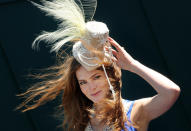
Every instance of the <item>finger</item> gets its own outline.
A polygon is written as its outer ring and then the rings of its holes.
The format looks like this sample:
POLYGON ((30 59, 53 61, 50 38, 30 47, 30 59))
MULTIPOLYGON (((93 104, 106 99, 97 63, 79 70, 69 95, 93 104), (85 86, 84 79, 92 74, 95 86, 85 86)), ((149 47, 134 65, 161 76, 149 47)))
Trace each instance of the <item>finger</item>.
POLYGON ((114 57, 110 58, 112 59, 112 61, 116 63, 118 60, 114 57))
MULTIPOLYGON (((111 50, 113 55, 116 56, 117 56, 118 52, 116 50, 112 49, 111 50)), ((105 47, 106 51, 109 51, 109 48, 107 47, 105 47)))
POLYGON ((110 37, 108 37, 108 39, 111 45, 112 45, 119 51, 123 50, 122 49, 122 47, 114 40, 110 37))
POLYGON ((116 52, 117 54, 117 51, 115 49, 105 46, 106 51, 112 50, 112 52, 116 52))

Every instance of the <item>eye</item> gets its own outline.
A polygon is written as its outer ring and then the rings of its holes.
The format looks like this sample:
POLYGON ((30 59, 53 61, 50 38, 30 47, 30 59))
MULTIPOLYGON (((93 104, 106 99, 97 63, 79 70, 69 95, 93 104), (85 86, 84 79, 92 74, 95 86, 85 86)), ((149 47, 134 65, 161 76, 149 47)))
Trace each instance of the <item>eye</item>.
POLYGON ((87 84, 85 83, 87 82, 83 81, 78 83, 81 85, 87 84))
POLYGON ((94 77, 94 79, 98 79, 102 76, 98 75, 94 77))

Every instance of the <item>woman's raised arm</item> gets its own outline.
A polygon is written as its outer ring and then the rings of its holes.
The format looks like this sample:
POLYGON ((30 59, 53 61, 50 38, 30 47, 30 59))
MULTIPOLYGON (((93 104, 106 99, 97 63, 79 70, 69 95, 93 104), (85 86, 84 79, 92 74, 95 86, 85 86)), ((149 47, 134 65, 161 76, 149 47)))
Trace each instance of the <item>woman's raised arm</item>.
POLYGON ((145 80, 154 88, 157 93, 155 96, 146 98, 144 98, 134 101, 137 103, 135 104, 140 104, 143 109, 144 113, 147 114, 149 120, 151 120, 159 116, 165 112, 174 104, 178 97, 180 93, 180 89, 178 85, 177 85, 169 79, 161 74, 145 66, 137 61, 136 61, 132 63, 132 67, 131 71, 135 73, 141 77, 145 80))
MULTIPOLYGON (((159 116, 165 112, 174 104, 178 97, 180 93, 180 89, 179 86, 163 75, 147 67, 136 60, 135 60, 125 51, 123 47, 122 47, 115 41, 111 38, 107 40, 118 50, 112 50, 113 53, 115 57, 113 59, 119 67, 123 69, 128 70, 138 75, 148 82, 155 90, 157 93, 156 95, 151 97, 139 99, 135 101, 135 103, 136 107, 141 108, 141 112, 148 115, 144 116, 147 117, 147 120, 151 120, 159 116)), ((133 108, 138 111, 140 109, 133 108)), ((132 111, 135 112, 136 114, 136 111, 132 111)))

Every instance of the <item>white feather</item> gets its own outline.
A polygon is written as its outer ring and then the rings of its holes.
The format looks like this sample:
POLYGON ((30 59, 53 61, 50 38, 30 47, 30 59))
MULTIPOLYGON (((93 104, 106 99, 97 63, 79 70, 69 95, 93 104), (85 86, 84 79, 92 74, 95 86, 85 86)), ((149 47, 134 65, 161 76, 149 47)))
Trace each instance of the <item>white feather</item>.
POLYGON ((39 46, 39 42, 43 40, 45 41, 52 46, 51 52, 55 51, 57 52, 66 42, 71 41, 77 39, 79 39, 84 35, 85 31, 85 22, 84 11, 76 4, 74 0, 58 0, 48 1, 42 0, 42 2, 43 6, 33 2, 32 3, 43 11, 47 13, 48 16, 53 16, 55 19, 56 20, 60 21, 60 24, 58 26, 58 30, 51 32, 47 32, 43 31, 40 35, 36 37, 32 44, 32 48, 37 48, 37 50, 39 46))

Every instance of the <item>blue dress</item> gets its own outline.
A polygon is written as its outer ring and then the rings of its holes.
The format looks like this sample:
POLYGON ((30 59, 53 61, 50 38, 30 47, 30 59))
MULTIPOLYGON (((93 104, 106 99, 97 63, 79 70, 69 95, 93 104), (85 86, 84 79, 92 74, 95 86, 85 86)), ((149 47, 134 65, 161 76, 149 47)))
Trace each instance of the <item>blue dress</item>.
MULTIPOLYGON (((130 101, 131 103, 129 109, 127 112, 127 115, 126 113, 128 121, 131 122, 130 118, 133 105, 134 105, 134 101, 125 100, 125 102, 129 103, 130 101)), ((133 126, 129 126, 126 122, 125 125, 126 129, 128 129, 128 131, 137 131, 133 126)), ((123 131, 125 130, 120 130, 123 131)))

